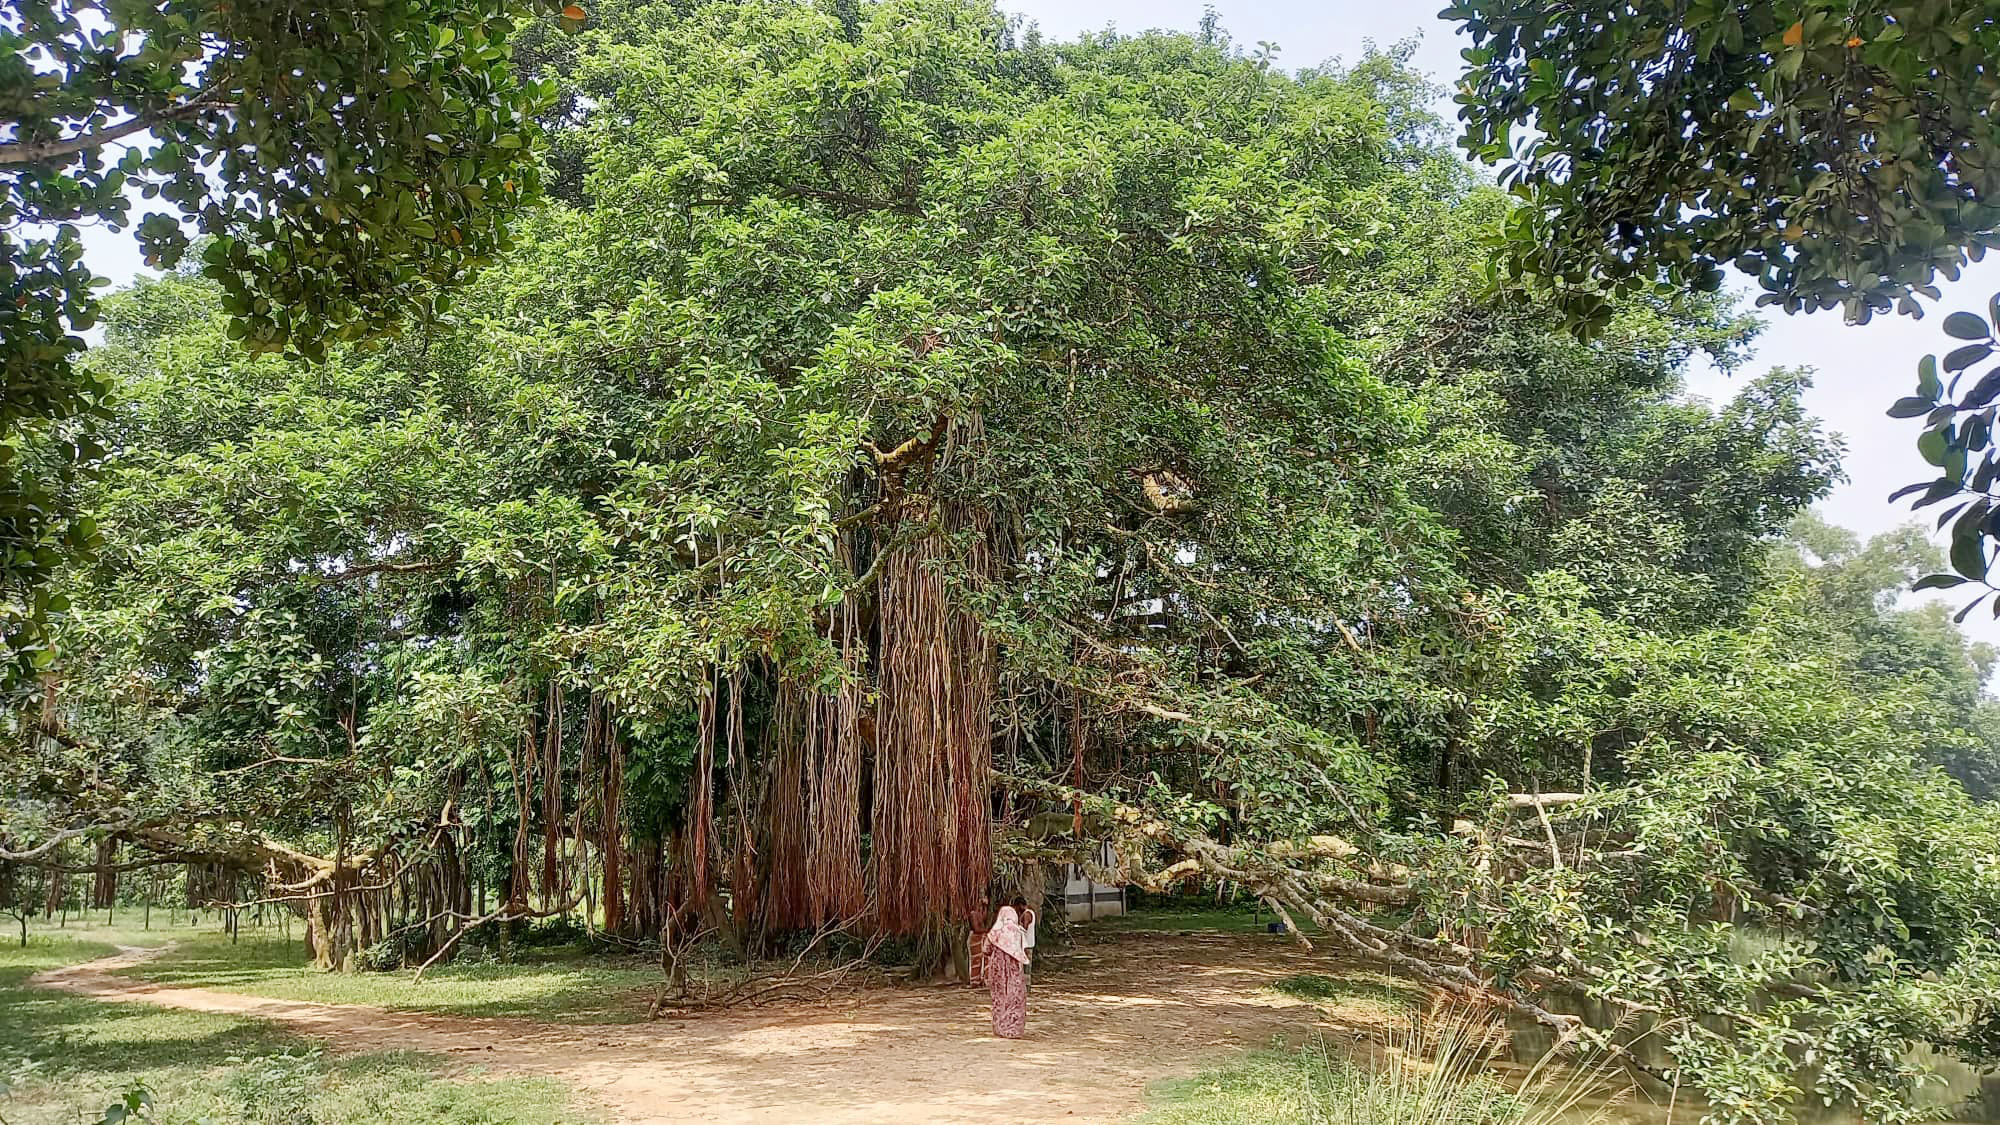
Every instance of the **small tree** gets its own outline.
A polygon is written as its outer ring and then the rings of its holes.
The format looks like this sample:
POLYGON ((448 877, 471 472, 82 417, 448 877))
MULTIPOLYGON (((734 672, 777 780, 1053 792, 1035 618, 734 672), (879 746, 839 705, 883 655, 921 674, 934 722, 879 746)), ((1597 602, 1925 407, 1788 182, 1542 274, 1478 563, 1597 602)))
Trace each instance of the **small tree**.
POLYGON ((0 912, 13 919, 18 925, 20 946, 25 947, 28 942, 28 924, 31 916, 43 910, 53 876, 47 868, 35 865, 0 860, 0 912))

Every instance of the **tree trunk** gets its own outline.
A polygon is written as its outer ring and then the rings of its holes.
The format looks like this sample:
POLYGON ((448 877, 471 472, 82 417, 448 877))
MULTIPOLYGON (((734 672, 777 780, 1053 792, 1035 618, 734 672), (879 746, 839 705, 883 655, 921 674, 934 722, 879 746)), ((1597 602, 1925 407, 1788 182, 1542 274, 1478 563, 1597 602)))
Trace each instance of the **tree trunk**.
POLYGON ((316 895, 308 901, 305 913, 307 933, 306 944, 315 968, 325 971, 352 971, 358 951, 355 909, 358 904, 353 893, 337 885, 330 893, 316 895))
POLYGON ((92 905, 97 908, 111 909, 115 904, 118 878, 115 864, 117 852, 117 844, 107 837, 98 843, 92 893, 92 905))
POLYGON ((601 880, 604 908, 604 929, 609 933, 622 933, 625 926, 625 909, 621 814, 623 778, 623 747, 615 727, 607 740, 607 755, 603 770, 600 802, 602 874, 601 880))

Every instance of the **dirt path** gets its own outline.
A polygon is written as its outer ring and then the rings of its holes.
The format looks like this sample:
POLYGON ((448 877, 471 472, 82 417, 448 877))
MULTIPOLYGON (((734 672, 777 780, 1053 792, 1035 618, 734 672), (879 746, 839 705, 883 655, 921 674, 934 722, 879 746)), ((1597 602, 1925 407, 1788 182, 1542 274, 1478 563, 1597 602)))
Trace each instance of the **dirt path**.
POLYGON ((375 1008, 266 999, 212 990, 150 984, 116 974, 158 952, 129 946, 113 957, 39 974, 30 982, 95 998, 245 1015, 275 1021, 347 1053, 411 1049, 450 1055, 491 1070, 553 1077, 576 1088, 617 1122, 824 1125, 1015 1120, 1118 1121, 1138 1111, 1148 1083, 1192 1070, 1203 1061, 1301 1029, 1312 1010, 1261 987, 1276 977, 1308 968, 1289 948, 1250 936, 1177 936, 1132 934, 1078 950, 1061 971, 1040 973, 1032 991, 1028 1037, 1012 1042, 990 1036, 983 992, 944 987, 871 990, 827 1004, 700 1016, 640 1025, 593 1027, 398 1012, 375 1008))

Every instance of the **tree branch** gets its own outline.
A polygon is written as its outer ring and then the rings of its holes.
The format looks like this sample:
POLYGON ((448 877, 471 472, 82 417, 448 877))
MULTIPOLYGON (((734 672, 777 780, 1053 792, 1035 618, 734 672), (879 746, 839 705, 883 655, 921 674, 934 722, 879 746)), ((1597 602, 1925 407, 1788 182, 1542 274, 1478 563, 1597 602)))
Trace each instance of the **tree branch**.
MULTIPOLYGON (((1011 791, 1066 803, 1083 802, 1120 827, 1186 858, 1208 873, 1246 887, 1286 918, 1296 940, 1310 950, 1311 944, 1289 921, 1291 911, 1303 914, 1332 941, 1356 958, 1460 998, 1503 1007, 1552 1029, 1563 1043, 1583 1036, 1604 1039, 1590 1031, 1580 1017, 1555 1012, 1509 986, 1481 974, 1474 951, 1456 943, 1388 929, 1328 901, 1333 897, 1378 901, 1371 893, 1402 894, 1408 902, 1409 888, 1381 887, 1333 875, 1287 867, 1268 856, 1221 844, 1198 834, 1178 829, 1140 809, 1071 787, 995 772, 995 783, 1011 791)), ((1129 868, 1113 877, 1135 880, 1129 868)), ((1178 863, 1168 871, 1187 871, 1178 863)))
POLYGON ((35 863, 71 840, 83 837, 121 831, 131 826, 129 820, 60 830, 39 845, 17 852, 0 847, 0 861, 20 863, 35 863))
POLYGON ((233 103, 213 100, 213 96, 225 88, 226 83, 218 81, 198 92, 188 101, 154 113, 137 115, 124 122, 70 138, 0 144, 0 166, 31 164, 76 154, 146 131, 159 124, 209 110, 226 110, 234 108, 233 103))

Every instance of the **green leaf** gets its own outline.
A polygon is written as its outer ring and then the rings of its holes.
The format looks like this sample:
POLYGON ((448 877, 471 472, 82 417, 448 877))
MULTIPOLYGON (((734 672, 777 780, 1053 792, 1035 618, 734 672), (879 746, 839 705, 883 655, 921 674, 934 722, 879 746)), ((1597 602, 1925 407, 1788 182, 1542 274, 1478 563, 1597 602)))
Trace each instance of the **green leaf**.
POLYGON ((1991 423, 1985 413, 1974 415, 1964 423, 1959 440, 1956 444, 1958 449, 1969 454, 1985 448, 1991 435, 1991 423))
POLYGON ((1937 360, 1935 356, 1927 355, 1920 361, 1919 370, 1918 395, 1934 400, 1942 396, 1942 384, 1939 377, 1937 360))
POLYGON ((1984 580, 1987 573, 1986 540, 1983 535, 1974 534, 1953 539, 1949 552, 1951 565, 1956 572, 1972 580, 1984 580))
POLYGON ((1974 491, 1987 492, 2000 474, 2000 460, 1996 460, 1992 453, 1987 453, 1973 477, 1970 486, 1974 491))
POLYGON ((1986 517, 1993 509, 1993 500, 1982 497, 1967 507, 1954 524, 1952 534, 1954 541, 1969 539, 1983 542, 1984 536, 1983 527, 1986 517))
POLYGON ((1967 393, 1958 406, 1962 409, 1973 410, 1987 406, 2000 396, 2000 368, 1995 368, 1982 377, 1967 393))
POLYGON ((1952 313, 1945 319, 1943 327, 1946 334, 1963 340, 1983 340, 1992 338, 1986 322, 1973 313, 1960 311, 1952 313))
POLYGON ((1917 443, 1918 452, 1931 465, 1941 467, 1945 464, 1948 450, 1947 439, 1941 430, 1933 429, 1927 431, 1918 438, 1917 443))
POLYGON ((1934 400, 1912 396, 1900 399, 1889 408, 1888 416, 1892 418, 1904 419, 1922 416, 1929 413, 1936 405, 1934 400))
POLYGON ((1945 357, 1944 366, 1947 371, 1962 371, 1992 354, 1992 347, 1984 342, 1967 345, 1954 350, 1945 357))
POLYGON ((1957 575, 1940 573, 1925 576, 1916 581, 1910 589, 1919 593, 1920 591, 1950 589, 1964 584, 1969 580, 1957 575))

